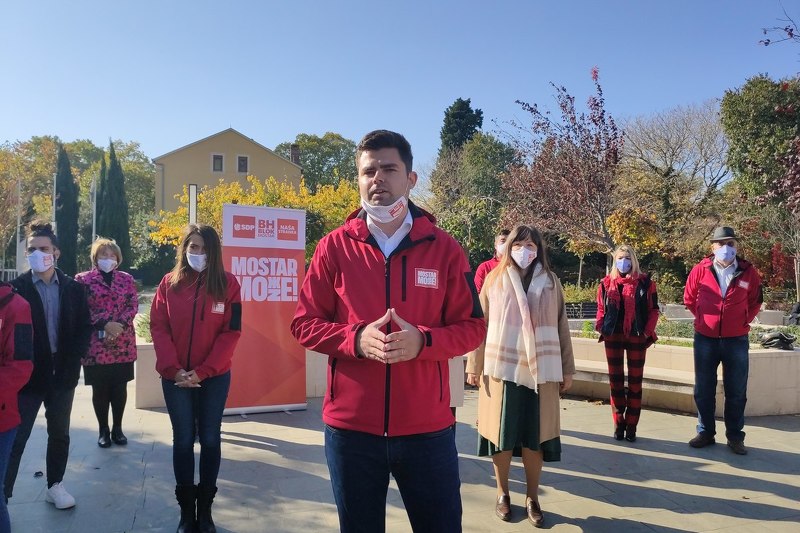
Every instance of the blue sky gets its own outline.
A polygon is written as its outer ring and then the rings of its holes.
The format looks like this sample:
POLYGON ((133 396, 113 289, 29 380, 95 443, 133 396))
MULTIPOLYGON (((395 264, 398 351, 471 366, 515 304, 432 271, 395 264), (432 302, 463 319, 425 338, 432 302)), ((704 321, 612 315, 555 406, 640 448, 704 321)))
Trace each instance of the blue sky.
POLYGON ((24 140, 33 135, 55 134, 67 142, 83 137, 105 146, 109 137, 138 141, 152 158, 231 126, 270 148, 301 133, 337 132, 356 141, 371 129, 386 128, 405 133, 413 146, 416 167, 423 172, 434 163, 445 108, 460 96, 484 111, 484 130, 491 132, 508 120, 525 118, 515 99, 553 107, 551 81, 565 86, 583 102, 591 90, 590 68, 598 66, 609 110, 619 119, 717 98, 758 72, 778 78, 800 73, 800 45, 760 46, 761 28, 778 25, 784 9, 800 21, 800 0, 677 0, 417 1, 201 0, 35 1, 13 0, 3 4, 0 45, 0 141, 24 140))

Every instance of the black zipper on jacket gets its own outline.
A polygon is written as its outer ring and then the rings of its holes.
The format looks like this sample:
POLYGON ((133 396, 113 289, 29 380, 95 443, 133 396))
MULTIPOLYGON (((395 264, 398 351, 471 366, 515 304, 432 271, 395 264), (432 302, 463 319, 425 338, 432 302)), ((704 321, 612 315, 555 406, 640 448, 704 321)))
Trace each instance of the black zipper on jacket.
POLYGON ((401 301, 406 302, 406 294, 407 272, 407 256, 403 255, 401 259, 401 301))
POLYGON ((441 362, 437 360, 437 367, 439 376, 440 392, 440 399, 439 397, 440 402, 443 401, 443 377, 442 373, 441 362))
MULTIPOLYGON (((391 365, 386 365, 385 380, 385 400, 384 423, 384 436, 388 436, 389 423, 391 384, 391 365)), ((391 270, 390 263, 392 253, 390 256, 385 259, 385 288, 386 308, 390 309, 390 298, 391 270)), ((386 325, 386 332, 387 334, 391 333, 391 322, 386 325)))
POLYGON ((198 276, 197 281, 193 304, 192 313, 192 319, 191 321, 189 343, 187 353, 187 371, 191 370, 191 350, 193 342, 193 336, 195 320, 196 310, 196 306, 198 298, 200 286, 200 276, 198 276))
POLYGON ((330 401, 334 401, 334 386, 336 367, 338 359, 332 357, 331 368, 331 375, 330 386, 329 397, 330 401))

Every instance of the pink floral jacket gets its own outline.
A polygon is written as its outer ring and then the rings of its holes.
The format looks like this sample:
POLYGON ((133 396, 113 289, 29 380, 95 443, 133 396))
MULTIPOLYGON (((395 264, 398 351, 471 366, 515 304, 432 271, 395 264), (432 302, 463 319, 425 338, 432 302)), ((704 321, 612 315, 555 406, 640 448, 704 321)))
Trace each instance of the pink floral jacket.
POLYGON ((137 354, 135 333, 133 325, 133 319, 138 310, 138 299, 133 277, 127 273, 115 269, 112 282, 110 286, 105 283, 100 271, 95 269, 75 275, 75 280, 87 287, 87 296, 92 324, 94 328, 88 353, 80 362, 85 366, 131 362, 136 360, 137 354), (123 332, 115 340, 98 338, 98 334, 108 321, 118 322, 124 326, 123 332))

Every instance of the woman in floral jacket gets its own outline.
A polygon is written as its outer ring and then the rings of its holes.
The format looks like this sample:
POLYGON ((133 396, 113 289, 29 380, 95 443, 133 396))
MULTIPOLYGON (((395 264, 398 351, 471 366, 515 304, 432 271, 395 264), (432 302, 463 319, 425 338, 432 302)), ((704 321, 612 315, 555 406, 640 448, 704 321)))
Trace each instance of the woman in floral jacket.
POLYGON ((91 258, 94 268, 90 271, 78 274, 74 279, 87 286, 87 295, 94 332, 88 353, 82 360, 85 383, 93 388, 93 404, 99 427, 98 447, 109 448, 112 442, 118 445, 127 445, 127 439, 122 430, 122 419, 127 399, 127 382, 134 378, 133 364, 137 355, 133 320, 138 308, 138 299, 133 277, 129 274, 118 270, 122 257, 120 247, 112 240, 98 237, 92 245, 91 258), (113 414, 113 425, 109 432, 108 420, 109 404, 113 414))

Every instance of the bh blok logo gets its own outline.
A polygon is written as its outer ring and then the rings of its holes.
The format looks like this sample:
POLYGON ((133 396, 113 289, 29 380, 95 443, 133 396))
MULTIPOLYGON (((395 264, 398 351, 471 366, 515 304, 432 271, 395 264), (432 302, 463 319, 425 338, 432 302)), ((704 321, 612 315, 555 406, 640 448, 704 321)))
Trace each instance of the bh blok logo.
POLYGON ((249 216, 233 215, 233 238, 247 238, 251 239, 255 238, 256 221, 254 216, 249 216))
POLYGON ((262 238, 275 238, 275 223, 273 220, 259 219, 258 222, 258 236, 262 238))

